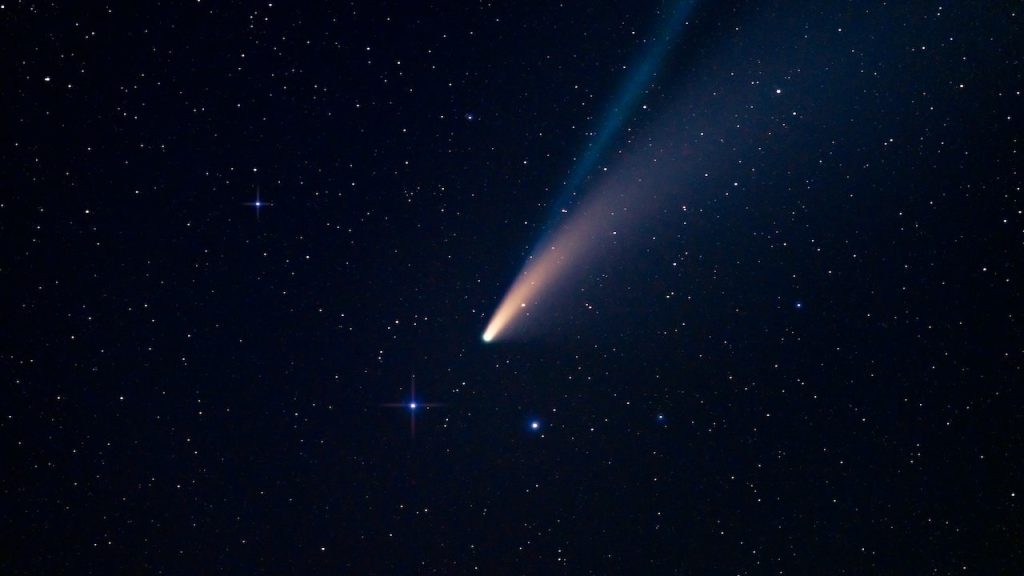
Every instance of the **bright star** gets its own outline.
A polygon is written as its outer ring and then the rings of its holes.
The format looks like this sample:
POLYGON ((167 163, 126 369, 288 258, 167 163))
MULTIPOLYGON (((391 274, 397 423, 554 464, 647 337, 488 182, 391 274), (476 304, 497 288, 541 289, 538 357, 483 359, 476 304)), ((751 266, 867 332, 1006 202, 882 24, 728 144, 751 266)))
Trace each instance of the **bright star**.
POLYGON ((415 378, 414 374, 411 379, 410 390, 410 398, 407 402, 397 403, 390 403, 380 404, 384 407, 399 408, 407 409, 410 414, 410 432, 412 437, 415 437, 416 423, 416 414, 419 408, 430 409, 428 408, 443 406, 443 404, 437 403, 429 403, 421 402, 416 399, 415 378))
POLYGON ((259 219, 262 208, 272 206, 273 204, 269 202, 265 202, 261 200, 260 192, 259 187, 257 187, 256 196, 255 200, 251 202, 246 202, 245 205, 255 208, 257 219, 259 219))
POLYGON ((531 421, 530 428, 534 430, 535 430, 539 429, 540 425, 541 424, 537 421, 533 421, 532 423, 531 421))

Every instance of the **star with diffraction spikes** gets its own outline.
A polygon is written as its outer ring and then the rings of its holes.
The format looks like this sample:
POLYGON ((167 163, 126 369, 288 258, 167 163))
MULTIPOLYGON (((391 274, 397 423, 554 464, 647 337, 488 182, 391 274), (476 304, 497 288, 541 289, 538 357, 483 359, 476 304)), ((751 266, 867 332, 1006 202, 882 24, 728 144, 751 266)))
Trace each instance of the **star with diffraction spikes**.
POLYGON ((389 403, 381 404, 382 407, 401 408, 408 410, 410 414, 410 433, 411 437, 415 438, 416 426, 416 418, 417 412, 426 409, 443 406, 441 403, 431 403, 419 401, 416 396, 415 379, 415 375, 411 376, 410 395, 408 401, 397 403, 389 403))
POLYGON ((255 209, 257 220, 259 220, 262 208, 267 207, 273 206, 273 203, 264 201, 261 199, 259 187, 257 187, 256 196, 254 201, 244 203, 244 205, 252 207, 255 209))

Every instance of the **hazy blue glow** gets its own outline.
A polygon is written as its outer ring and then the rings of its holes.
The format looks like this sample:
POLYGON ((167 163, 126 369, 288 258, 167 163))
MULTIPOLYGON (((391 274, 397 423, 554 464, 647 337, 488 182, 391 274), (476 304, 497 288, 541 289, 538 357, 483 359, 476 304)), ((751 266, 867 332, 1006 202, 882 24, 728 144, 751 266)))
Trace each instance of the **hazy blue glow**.
POLYGON ((643 92, 649 87, 662 61, 677 37, 685 20, 696 4, 696 0, 679 0, 673 12, 664 22, 637 65, 632 69, 611 105, 607 110, 603 121, 596 132, 596 138, 590 142, 583 154, 577 161, 553 206, 548 228, 561 218, 562 211, 567 209, 574 193, 601 158, 612 141, 631 114, 643 92))

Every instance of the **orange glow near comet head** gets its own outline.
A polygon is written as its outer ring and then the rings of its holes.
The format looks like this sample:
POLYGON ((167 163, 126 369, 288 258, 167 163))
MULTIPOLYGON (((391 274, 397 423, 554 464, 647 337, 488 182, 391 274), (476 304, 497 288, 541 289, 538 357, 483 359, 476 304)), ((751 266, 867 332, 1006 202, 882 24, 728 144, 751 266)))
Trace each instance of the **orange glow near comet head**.
POLYGON ((572 280, 583 274, 596 255, 601 254, 603 246, 617 238, 617 227, 632 220, 628 207, 622 206, 622 197, 605 189, 594 194, 581 206, 551 235, 540 243, 496 309, 482 336, 484 343, 507 338, 521 328, 520 323, 533 314, 547 311, 557 296, 558 287, 570 284, 572 280))
POLYGON ((532 309, 538 306, 541 296, 550 293, 553 286, 567 276, 569 264, 579 267, 585 257, 593 229, 585 222, 586 210, 565 223, 548 241, 541 244, 539 249, 526 260, 526 264, 505 295, 483 333, 483 342, 489 342, 506 336, 515 329, 518 322, 529 316, 532 309))
MULTIPOLYGON (((483 334, 482 338, 484 342, 491 342, 508 328, 519 315, 527 313, 528 303, 534 300, 538 292, 545 284, 545 275, 539 271, 543 268, 537 260, 530 260, 527 266, 521 273, 504 297, 494 313, 483 334)), ((550 274, 546 277, 550 278, 550 274)))
POLYGON ((529 315, 530 309, 537 301, 538 295, 558 276, 559 269, 567 264, 565 256, 553 246, 551 250, 531 258, 504 297, 489 322, 482 337, 483 341, 490 342, 507 332, 520 317, 529 315))
POLYGON ((537 302, 538 296, 556 279, 560 276, 560 270, 573 258, 563 250, 559 250, 557 244, 540 254, 532 256, 498 306, 482 335, 483 342, 490 342, 507 333, 521 318, 530 314, 530 310, 537 302))

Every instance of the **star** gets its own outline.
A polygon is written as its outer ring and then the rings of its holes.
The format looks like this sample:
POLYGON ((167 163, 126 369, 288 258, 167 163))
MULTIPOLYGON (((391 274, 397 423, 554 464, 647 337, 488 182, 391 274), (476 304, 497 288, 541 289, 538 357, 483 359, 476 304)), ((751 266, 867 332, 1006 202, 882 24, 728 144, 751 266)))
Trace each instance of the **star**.
POLYGON ((530 423, 530 426, 531 430, 538 430, 540 427, 540 422, 536 420, 535 420, 530 423))
POLYGON ((415 375, 412 374, 410 388, 410 398, 407 402, 397 403, 385 403, 380 406, 395 408, 403 408, 408 410, 410 414, 410 433, 411 437, 415 438, 416 422, 416 413, 419 408, 423 408, 428 409, 432 407, 438 407, 444 405, 439 403, 429 403, 421 402, 416 399, 415 380, 415 375))
POLYGON ((255 200, 251 202, 246 202, 245 205, 255 208, 257 220, 259 220, 262 208, 265 207, 273 206, 273 203, 269 202, 262 201, 261 199, 259 187, 257 187, 256 196, 255 200))

